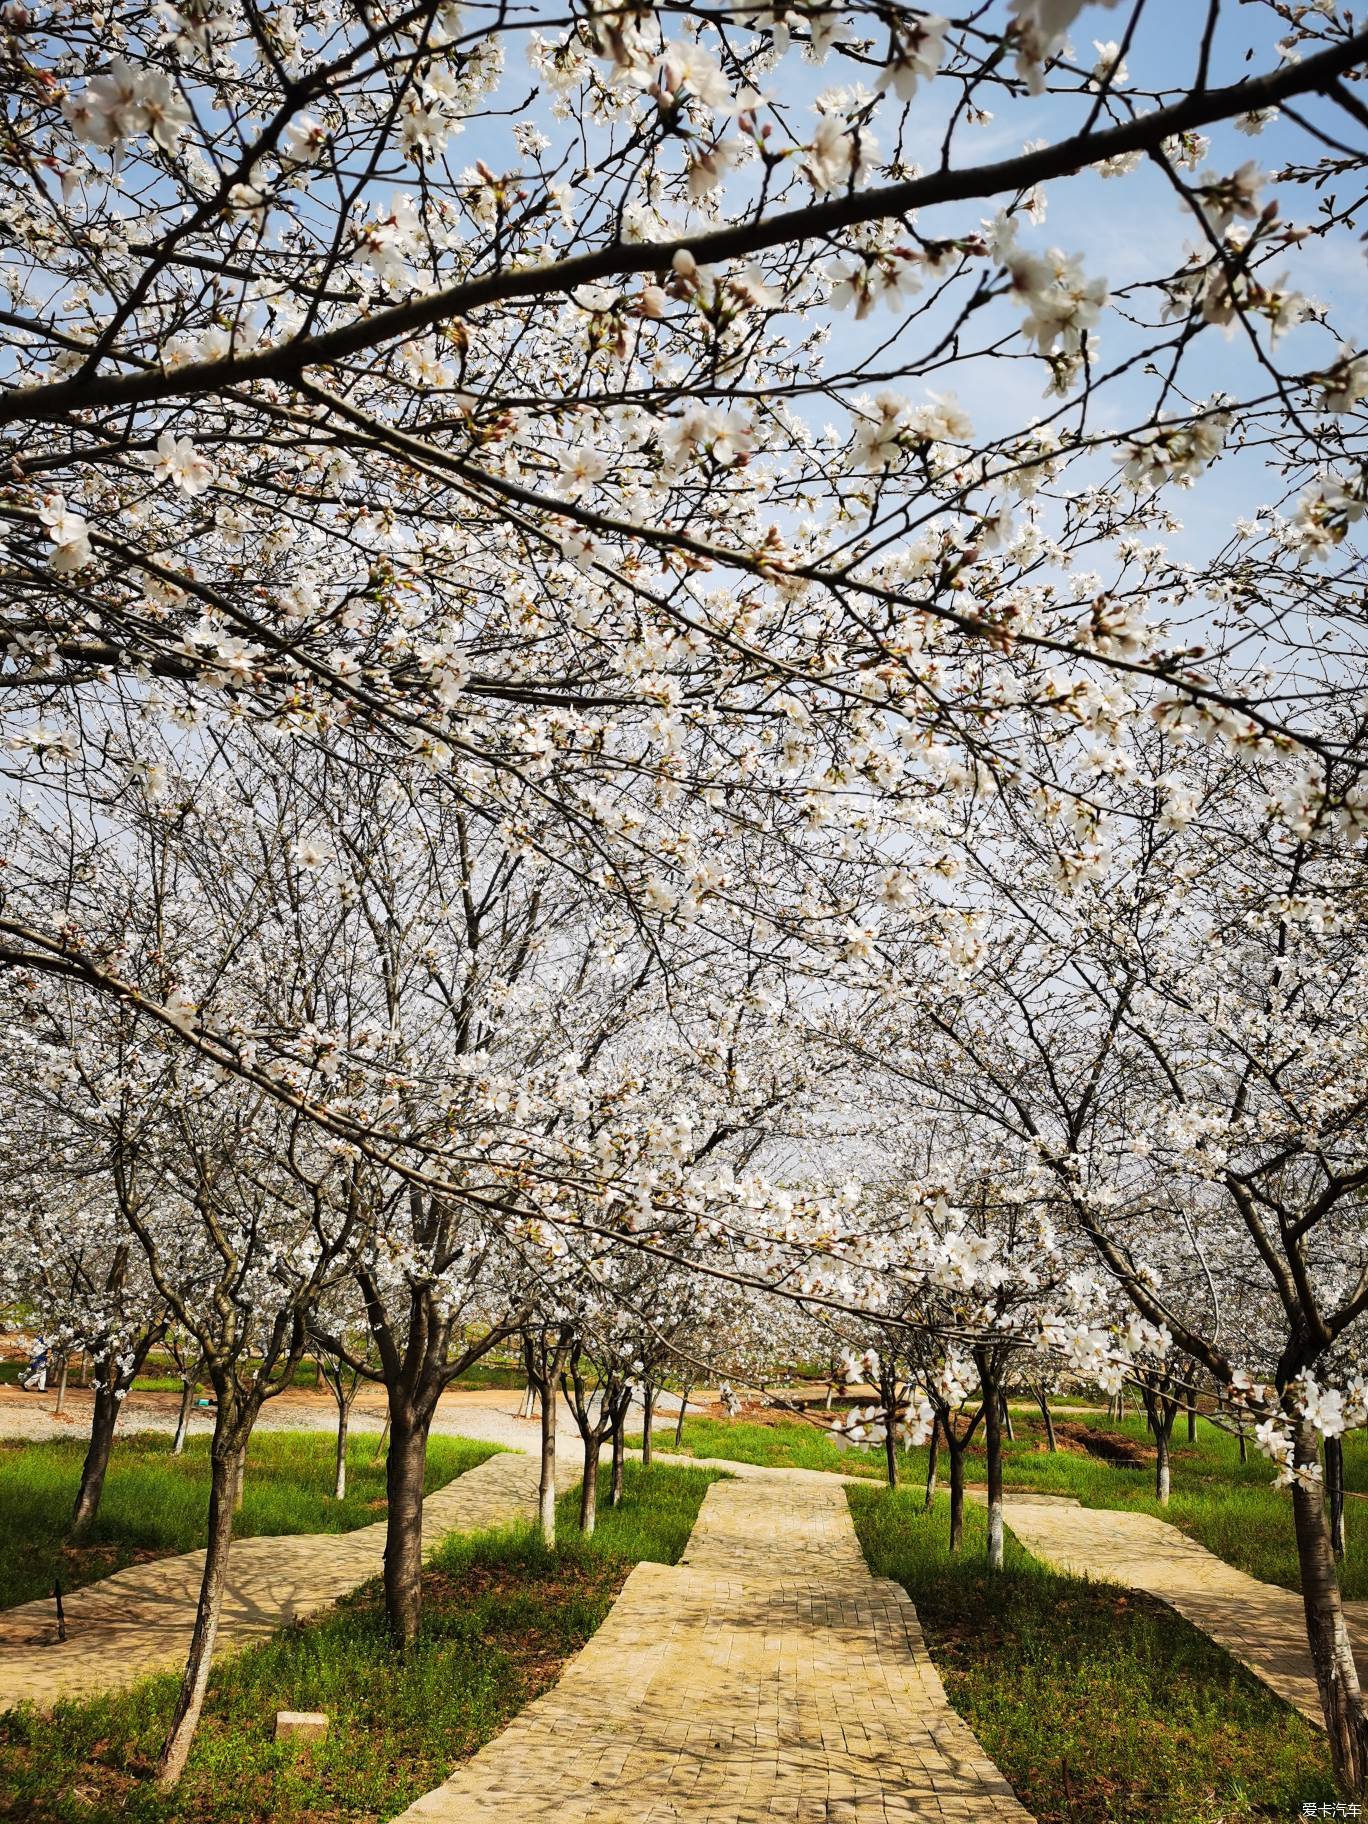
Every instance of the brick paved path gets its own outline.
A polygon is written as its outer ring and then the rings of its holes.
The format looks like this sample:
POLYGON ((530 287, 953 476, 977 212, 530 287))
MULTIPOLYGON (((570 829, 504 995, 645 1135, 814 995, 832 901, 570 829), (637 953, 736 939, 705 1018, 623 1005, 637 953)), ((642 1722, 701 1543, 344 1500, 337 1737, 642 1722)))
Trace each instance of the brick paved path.
MULTIPOLYGON (((1027 1550, 1065 1571, 1129 1585, 1158 1596, 1244 1664, 1310 1721, 1324 1727, 1306 1641, 1304 1611, 1300 1595, 1260 1581, 1226 1563, 1172 1526, 1146 1513, 1084 1508, 1070 1498, 1008 1494, 1005 1506, 1006 1523, 1027 1550)), ((1361 1668, 1368 1672, 1368 1601, 1345 1604, 1361 1668)))
MULTIPOLYGON (((70 1594, 65 1600, 68 1640, 58 1644, 52 1601, 36 1601, 0 1612, 0 1711, 26 1700, 42 1705, 129 1685, 150 1673, 184 1662, 192 1629, 204 1555, 198 1551, 133 1567, 70 1594)), ((266 1637, 282 1625, 327 1606, 382 1570, 384 1521, 345 1534, 270 1536, 234 1541, 230 1561, 230 1580, 218 1637, 218 1653, 240 1649, 266 1637)), ((474 1531, 536 1516, 537 1459, 515 1453, 498 1453, 433 1493, 424 1503, 424 1531, 430 1544, 451 1530, 474 1531)), ((560 1481, 573 1481, 572 1465, 563 1463, 560 1481)))
POLYGON ((924 1644, 913 1607, 899 1585, 871 1578, 855 1538, 843 1486, 835 1478, 750 1470, 710 1488, 685 1557, 678 1567, 635 1566, 609 1617, 549 1692, 526 1708, 495 1740, 402 1815, 397 1824, 771 1824, 892 1824, 892 1820, 1031 1821, 964 1722, 951 1710, 924 1644))

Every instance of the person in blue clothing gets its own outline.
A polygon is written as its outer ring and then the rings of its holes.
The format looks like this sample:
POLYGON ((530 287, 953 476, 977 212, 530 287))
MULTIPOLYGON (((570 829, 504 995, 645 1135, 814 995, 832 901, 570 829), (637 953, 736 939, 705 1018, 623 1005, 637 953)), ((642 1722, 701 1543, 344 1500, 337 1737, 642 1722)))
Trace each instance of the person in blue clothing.
POLYGON ((40 1336, 35 1343, 34 1351, 26 1371, 20 1378, 19 1385, 25 1391, 46 1391, 49 1353, 45 1338, 40 1336))

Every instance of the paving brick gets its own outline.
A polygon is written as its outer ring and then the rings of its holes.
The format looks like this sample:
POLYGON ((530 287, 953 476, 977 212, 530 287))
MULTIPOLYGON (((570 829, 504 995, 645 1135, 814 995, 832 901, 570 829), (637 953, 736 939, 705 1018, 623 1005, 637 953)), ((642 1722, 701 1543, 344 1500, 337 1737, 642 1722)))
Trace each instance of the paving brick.
POLYGON ((869 1824, 954 1815, 969 1824, 1030 1824, 1029 1816, 946 1699, 909 1600, 899 1586, 871 1577, 859 1550, 842 1485, 833 1478, 770 1471, 716 1484, 709 1491, 684 1557, 676 1567, 635 1566, 608 1618, 553 1688, 519 1714, 502 1734, 401 1815, 396 1824, 764 1824, 869 1824))

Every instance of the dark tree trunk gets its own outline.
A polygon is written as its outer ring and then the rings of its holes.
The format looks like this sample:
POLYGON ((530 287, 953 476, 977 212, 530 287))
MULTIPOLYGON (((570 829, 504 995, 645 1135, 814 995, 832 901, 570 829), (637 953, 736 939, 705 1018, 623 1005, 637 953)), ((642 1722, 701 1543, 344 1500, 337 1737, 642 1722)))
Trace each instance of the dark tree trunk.
MULTIPOLYGON (((1293 1483, 1292 1496, 1307 1635, 1337 1780, 1346 1793, 1360 1799, 1368 1786, 1368 1719, 1347 1631, 1321 1481, 1293 1483)), ((1312 1467, 1318 1463, 1317 1436, 1311 1427, 1302 1423, 1297 1430, 1295 1456, 1298 1465, 1312 1467)))
POLYGON ((1186 1413, 1187 1439, 1190 1444, 1196 1441, 1197 1406, 1195 1393, 1190 1393, 1188 1400, 1186 1413))
POLYGON ((194 1383, 187 1379, 183 1383, 175 1434, 172 1449, 172 1455, 183 1454, 188 1433, 188 1427, 193 1403, 194 1383))
POLYGON ((1147 1386, 1142 1390, 1148 1427, 1155 1442, 1155 1498, 1158 1505, 1165 1506, 1169 1503, 1171 1484, 1170 1443, 1180 1404, 1180 1396, 1169 1397, 1156 1389, 1147 1386))
POLYGON ((1325 1471, 1325 1485, 1328 1497, 1330 1534, 1333 1553, 1337 1561, 1343 1560, 1346 1551, 1344 1463, 1342 1441, 1339 1437, 1326 1437, 1324 1445, 1325 1471))
POLYGON ((234 1511, 244 1465, 245 1443, 236 1442, 237 1427, 232 1427, 227 1438, 216 1436, 211 1451, 211 1478, 206 1556, 189 1653, 171 1726, 158 1765, 157 1786, 165 1791, 175 1787, 183 1774, 205 1698, 228 1573, 234 1511))
POLYGON ((674 1435, 674 1444, 677 1451, 681 1447, 683 1431, 688 1401, 692 1388, 692 1384, 686 1384, 681 1398, 674 1435))
POLYGON ((895 1432, 896 1382, 885 1378, 881 1383, 880 1394, 884 1411, 885 1431, 884 1442, 886 1479, 889 1488, 898 1487, 898 1469, 897 1442, 895 1432))
POLYGON ((384 1560, 384 1585, 386 1618, 392 1642, 403 1651, 413 1646, 418 1636, 421 1606, 422 1514, 428 1429, 431 1415, 421 1416, 408 1408, 390 1413, 390 1440, 386 1468, 387 1509, 384 1560))
POLYGON ((648 1382, 643 1384, 642 1468, 651 1468, 653 1459, 653 1424, 656 1389, 648 1382))
POLYGON ((940 1439, 939 1422, 934 1425, 929 1445, 923 1512, 929 1512, 933 1504, 936 1490, 940 1439))
POLYGON ((963 1541, 964 1497, 964 1449, 947 1435, 947 1447, 950 1460, 950 1494, 949 1549, 952 1553, 962 1549, 963 1541))
POLYGON ((611 1436, 611 1469, 609 1503, 613 1508, 619 1506, 623 1498, 625 1471, 625 1432, 627 1409, 625 1405, 615 1416, 611 1436))
POLYGON ((68 1373, 68 1356, 64 1350, 60 1359, 60 1370, 55 1407, 55 1415, 60 1416, 64 1412, 68 1373))
POLYGON ((345 1498, 347 1483, 347 1450, 351 1401, 339 1400, 336 1433, 334 1499, 340 1502, 345 1498))
POLYGON ((1000 1403, 1003 1431, 1007 1440, 1015 1442, 1014 1426, 1006 1392, 1004 1391, 1001 1396, 1000 1403))
POLYGON ((1156 1415, 1153 1427, 1156 1446, 1155 1481, 1155 1497, 1158 1504, 1164 1506, 1169 1504, 1171 1485, 1170 1442, 1174 1413, 1166 1416, 1156 1415))
POLYGON ((1037 1390, 1037 1398, 1046 1432, 1047 1448, 1051 1453, 1057 1452, 1057 1443, 1051 1410, 1049 1404, 1047 1390, 1043 1384, 1037 1390))
POLYGON ((540 1438, 541 1446, 538 1498, 539 1527, 543 1541, 549 1547, 554 1547, 556 1530, 556 1407, 555 1386, 553 1381, 549 1388, 541 1388, 540 1438))
POLYGON ((73 1509, 69 1536, 74 1542, 84 1537, 97 1514, 106 1477, 120 1405, 114 1380, 112 1362, 101 1363, 99 1383, 94 1395, 90 1438, 82 1469, 80 1482, 73 1509))
POLYGON ((1002 1417, 1003 1404, 989 1372, 985 1378, 985 1369, 980 1366, 980 1376, 984 1383, 984 1413, 988 1516, 987 1565, 992 1570, 1002 1569, 1004 1553, 1004 1502, 1003 1498, 1002 1417))
POLYGON ((597 1435, 584 1439, 584 1465, 580 1497, 579 1524, 581 1533, 586 1536, 592 1536, 596 1524, 598 1471, 601 1446, 601 1440, 597 1435))

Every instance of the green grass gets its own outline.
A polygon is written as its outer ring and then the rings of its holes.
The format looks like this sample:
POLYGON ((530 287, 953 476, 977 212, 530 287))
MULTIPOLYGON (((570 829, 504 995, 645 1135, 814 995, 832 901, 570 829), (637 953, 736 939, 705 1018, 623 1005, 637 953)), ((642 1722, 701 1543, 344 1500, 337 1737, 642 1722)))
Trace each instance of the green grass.
MULTIPOLYGON (((80 1439, 0 1444, 0 1607, 51 1594, 54 1576, 71 1589, 144 1558, 190 1551, 204 1542, 208 1495, 208 1437, 191 1437, 181 1457, 172 1456, 169 1437, 140 1432, 116 1439, 99 1512, 83 1546, 63 1546, 86 1445, 80 1439)), ((257 1431, 249 1447, 243 1506, 237 1520, 237 1536, 346 1531, 375 1522, 384 1512, 385 1464, 375 1462, 376 1438, 362 1434, 352 1438, 348 1453, 348 1493, 341 1504, 332 1499, 335 1442, 330 1434, 257 1431)), ((429 1492, 493 1454, 496 1446, 435 1435, 429 1443, 426 1478, 429 1492)))
MULTIPOLYGON (((1296 1591, 1300 1586, 1289 1494, 1272 1486, 1273 1466, 1250 1445, 1246 1464, 1239 1463, 1237 1439, 1200 1418, 1195 1443, 1187 1442, 1185 1421, 1180 1419, 1171 1442, 1172 1494, 1166 1509, 1154 1500, 1152 1466, 1127 1467, 1066 1447, 1052 1454, 1045 1449, 1043 1425, 1014 1414, 1016 1439, 1003 1445, 1006 1488, 1072 1495, 1086 1506, 1144 1511, 1169 1522, 1221 1558, 1259 1579, 1296 1591)), ((773 1467, 805 1467, 882 1479, 885 1472, 882 1449, 840 1448, 811 1425, 796 1419, 761 1425, 755 1422, 686 1418, 681 1448, 685 1454, 760 1463, 773 1467)), ((1346 1517, 1350 1549, 1341 1570, 1342 1591, 1348 1599, 1368 1598, 1368 1501, 1349 1500, 1346 1517)), ((1068 1415, 1060 1424, 1123 1437, 1141 1450, 1153 1449, 1143 1418, 1132 1415, 1117 1423, 1101 1413, 1068 1415)), ((1345 1440, 1346 1483, 1349 1490, 1368 1490, 1368 1435, 1359 1431, 1345 1440)), ((924 1484, 927 1456, 925 1449, 899 1452, 900 1475, 910 1486, 924 1484)), ((981 1483, 986 1473, 981 1434, 977 1435, 966 1466, 968 1481, 981 1483)), ((661 1450, 674 1450, 672 1431, 658 1439, 661 1450)), ((942 1487, 948 1468, 941 1452, 942 1487)))
POLYGON ((530 1529, 448 1538, 428 1562, 422 1634, 415 1652, 399 1661, 387 1646, 377 1584, 368 1585, 329 1614, 222 1664, 214 1673, 203 1719, 183 1785, 171 1799, 158 1799, 147 1782, 174 1703, 176 1680, 162 1677, 110 1698, 63 1705, 50 1718, 28 1711, 0 1720, 0 1818, 45 1824, 350 1824, 391 1817, 441 1780, 546 1687, 602 1621, 633 1562, 677 1562, 714 1472, 657 1467, 648 1474, 628 1464, 624 1503, 616 1511, 601 1505, 596 1536, 583 1542, 573 1530, 577 1490, 559 1503, 560 1547, 550 1554, 530 1529), (327 1742, 300 1749, 271 1741, 271 1721, 278 1708, 320 1709, 331 1717, 327 1742))
MULTIPOLYGON (((668 1424, 658 1423, 653 1432, 654 1449, 669 1454, 675 1452, 698 1457, 711 1457, 773 1467, 794 1467, 828 1470, 844 1470, 850 1452, 843 1452, 821 1429, 800 1420, 782 1421, 773 1425, 748 1421, 686 1417, 680 1446, 674 1444, 674 1419, 672 1415, 668 1424)), ((626 1440, 631 1448, 640 1448, 640 1434, 626 1440)))
MULTIPOLYGON (((1297 1591, 1300 1585, 1289 1492, 1273 1486, 1273 1466, 1250 1446, 1246 1464, 1239 1463, 1237 1439, 1201 1418, 1195 1442, 1188 1443, 1185 1422, 1180 1419, 1172 1441, 1172 1494, 1167 1508, 1154 1500, 1152 1466, 1129 1468, 1075 1452, 1049 1453, 1041 1449, 1041 1429, 1018 1426, 1018 1441, 1005 1447, 1006 1482, 1011 1487, 1072 1494, 1086 1506, 1133 1509, 1164 1519, 1226 1561, 1264 1581, 1297 1591)), ((1368 1530, 1368 1505, 1350 1499, 1346 1519, 1351 1548, 1341 1569, 1342 1592, 1350 1599, 1368 1598, 1368 1553, 1355 1549, 1354 1526, 1359 1516, 1368 1530)), ((1123 1436, 1142 1449, 1152 1444, 1142 1418, 1131 1416, 1118 1423, 1100 1415, 1077 1420, 1082 1427, 1123 1436)), ((1368 1484, 1368 1439, 1361 1432, 1346 1438, 1346 1484, 1351 1490, 1368 1484)), ((981 1455, 970 1474, 983 1475, 981 1455)))
POLYGON ((986 1516, 972 1503, 966 1513, 966 1549, 955 1557, 946 1551, 947 1515, 944 1496, 926 1516, 918 1492, 850 1486, 852 1516, 872 1572, 898 1581, 913 1599, 948 1696, 1040 1824, 1226 1824, 1226 1820, 1299 1817, 1303 1802, 1336 1798, 1323 1738, 1199 1631, 1152 1598, 1054 1573, 1030 1557, 1009 1534, 1004 1571, 992 1577, 983 1565, 986 1516))

